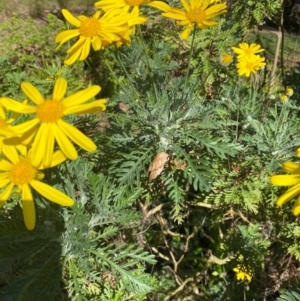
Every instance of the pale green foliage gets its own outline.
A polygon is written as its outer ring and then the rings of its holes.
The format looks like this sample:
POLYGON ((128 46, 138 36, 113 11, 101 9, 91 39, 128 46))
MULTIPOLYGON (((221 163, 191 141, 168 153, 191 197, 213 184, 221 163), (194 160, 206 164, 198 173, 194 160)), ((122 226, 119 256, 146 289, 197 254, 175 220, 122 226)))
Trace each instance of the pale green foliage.
MULTIPOLYGON (((241 36, 263 22, 263 17, 274 15, 280 11, 279 1, 234 1, 230 12, 220 18, 218 26, 205 30, 196 29, 195 42, 191 48, 192 34, 187 42, 178 38, 178 26, 172 22, 158 23, 161 17, 149 21, 145 27, 138 29, 130 47, 125 45, 118 49, 110 48, 102 52, 91 53, 87 61, 65 69, 62 63, 65 57, 59 52, 54 53, 53 40, 41 39, 32 28, 34 24, 29 18, 25 23, 14 17, 16 35, 3 40, 9 44, 14 41, 23 47, 20 52, 0 57, 0 94, 24 101, 18 85, 25 80, 37 85, 44 95, 51 94, 54 81, 59 76, 67 77, 69 94, 90 84, 100 84, 103 88, 99 97, 109 94, 107 113, 68 119, 96 142, 98 151, 90 155, 80 150, 80 159, 66 163, 46 173, 45 181, 63 191, 77 202, 72 208, 60 208, 36 195, 38 223, 33 233, 25 230, 16 194, 0 213, 0 299, 4 301, 28 301, 35 295, 35 301, 94 301, 191 300, 259 300, 266 291, 276 287, 268 273, 269 266, 280 273, 287 257, 300 260, 299 240, 300 228, 290 213, 291 202, 278 209, 274 204, 276 198, 285 188, 279 189, 270 185, 269 178, 285 160, 295 160, 294 151, 300 144, 297 100, 284 104, 269 99, 267 81, 268 67, 255 77, 239 78, 236 72, 235 61, 226 67, 219 63, 220 54, 231 53, 231 47, 242 41, 257 41, 254 34, 241 36), (253 270, 253 278, 249 284, 238 282, 231 269, 241 262, 253 270), (154 179, 149 178, 149 168, 158 154, 164 152, 169 156, 154 179), (27 53, 33 43, 38 43, 37 49, 43 48, 44 58, 27 53), (23 41, 23 34, 29 38, 23 41)), ((63 23, 51 16, 51 37, 63 23)), ((282 293, 279 300, 296 301, 297 295, 293 293, 282 293)), ((3 22, 2 29, 9 30, 8 22, 3 22)), ((155 15, 152 8, 146 7, 145 11, 155 15)), ((179 1, 168 2, 177 6, 179 1)))
POLYGON ((297 260, 300 260, 300 249, 298 241, 300 237, 300 228, 298 224, 299 223, 294 222, 286 225, 285 225, 281 231, 282 232, 281 235, 286 238, 290 239, 290 243, 288 244, 287 245, 288 252, 296 257, 297 260))
MULTIPOLYGON (((129 244, 121 241, 118 235, 120 229, 134 226, 140 216, 134 212, 128 210, 128 206, 135 201, 139 193, 133 194, 131 198, 124 198, 124 188, 116 188, 111 181, 101 174, 95 174, 91 171, 94 165, 85 160, 80 159, 60 167, 60 172, 54 177, 49 177, 47 181, 56 182, 58 175, 67 174, 64 186, 67 193, 77 200, 72 209, 63 209, 60 216, 49 206, 49 202, 45 203, 41 200, 39 212, 42 216, 34 232, 28 232, 19 218, 12 222, 6 217, 2 217, 0 263, 1 270, 0 281, 6 279, 5 275, 10 274, 11 279, 7 279, 6 288, 2 291, 1 300, 28 300, 28 294, 37 294, 36 300, 51 300, 60 294, 59 282, 62 275, 68 292, 68 296, 74 300, 99 300, 103 292, 107 271, 111 277, 112 281, 111 287, 113 294, 118 294, 117 285, 120 280, 124 286, 119 301, 131 297, 144 295, 152 289, 150 276, 144 272, 146 263, 155 264, 154 256, 135 246, 134 242, 129 244), (26 269, 22 268, 29 259, 32 260, 32 265, 26 269), (38 289, 47 282, 46 291, 38 289), (8 237, 14 237, 13 241, 8 237)), ((36 201, 41 197, 36 196, 36 201)))
POLYGON ((266 18, 270 19, 279 12, 282 10, 280 0, 266 0, 256 1, 252 0, 248 1, 241 0, 233 1, 232 9, 230 14, 236 17, 231 20, 235 22, 234 23, 239 25, 240 30, 241 30, 245 33, 247 33, 255 26, 264 24, 266 18))
POLYGON ((131 48, 124 48, 123 52, 116 54, 130 74, 136 75, 128 78, 129 82, 124 82, 120 89, 120 96, 112 98, 114 104, 122 103, 128 106, 126 114, 111 114, 110 122, 113 126, 105 143, 105 160, 111 159, 109 171, 118 185, 126 185, 131 191, 146 184, 148 176, 148 168, 157 154, 163 151, 167 152, 170 158, 187 166, 180 172, 173 166, 166 167, 162 173, 161 178, 165 184, 168 197, 174 202, 173 217, 180 221, 179 214, 186 195, 188 186, 197 191, 210 189, 210 176, 211 158, 215 155, 223 159, 229 156, 233 156, 243 148, 237 143, 232 141, 225 135, 219 135, 217 129, 222 126, 227 127, 226 123, 216 119, 213 113, 213 106, 207 104, 203 96, 199 95, 197 89, 198 85, 196 79, 190 79, 187 85, 182 77, 175 78, 174 74, 177 64, 172 61, 162 64, 172 54, 172 50, 166 42, 162 41, 148 45, 152 50, 152 55, 146 59, 143 55, 143 49, 140 45, 141 41, 133 41, 131 48), (112 154, 119 154, 115 159, 112 154))
POLYGON ((277 301, 300 301, 300 293, 299 288, 295 287, 285 291, 281 291, 281 292, 280 296, 275 300, 277 301))

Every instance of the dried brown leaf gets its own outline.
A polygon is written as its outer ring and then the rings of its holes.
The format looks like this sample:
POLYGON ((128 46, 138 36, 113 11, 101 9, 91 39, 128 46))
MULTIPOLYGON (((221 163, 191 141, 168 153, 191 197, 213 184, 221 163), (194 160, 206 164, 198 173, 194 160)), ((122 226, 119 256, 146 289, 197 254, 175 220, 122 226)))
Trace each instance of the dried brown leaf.
POLYGON ((168 154, 165 152, 161 152, 157 154, 151 164, 148 170, 149 174, 149 179, 150 181, 154 179, 160 175, 164 168, 164 165, 168 162, 169 158, 168 154))

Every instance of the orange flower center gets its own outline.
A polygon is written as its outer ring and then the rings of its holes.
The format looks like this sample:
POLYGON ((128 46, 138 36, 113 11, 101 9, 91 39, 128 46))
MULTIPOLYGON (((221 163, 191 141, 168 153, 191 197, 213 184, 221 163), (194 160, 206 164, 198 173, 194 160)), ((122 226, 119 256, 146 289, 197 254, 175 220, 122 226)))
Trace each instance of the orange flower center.
POLYGON ((251 62, 250 62, 246 64, 246 68, 250 70, 255 70, 256 68, 256 64, 251 62))
POLYGON ((58 101, 54 100, 47 100, 42 103, 38 105, 37 111, 36 113, 37 117, 41 122, 46 123, 54 123, 63 117, 64 113, 64 107, 62 103, 58 101))
POLYGON ((91 17, 81 22, 80 28, 79 29, 81 36, 86 37, 93 37, 98 35, 98 33, 101 29, 101 25, 100 21, 96 19, 91 17))
POLYGON ((1 118, 0 119, 0 128, 7 127, 7 123, 5 122, 6 121, 1 118))
POLYGON ((36 174, 36 170, 31 164, 29 159, 25 158, 15 165, 13 167, 10 171, 8 176, 11 182, 16 185, 21 185, 28 184, 31 180, 35 178, 36 174))
POLYGON ((247 55, 251 55, 252 53, 252 52, 251 48, 248 48, 244 50, 245 54, 247 55))
POLYGON ((189 10, 186 14, 187 18, 193 23, 202 23, 205 19, 206 21, 206 15, 204 10, 200 8, 196 8, 189 10))
POLYGON ((144 4, 149 1, 141 0, 125 0, 125 3, 130 6, 138 6, 142 4, 144 4))

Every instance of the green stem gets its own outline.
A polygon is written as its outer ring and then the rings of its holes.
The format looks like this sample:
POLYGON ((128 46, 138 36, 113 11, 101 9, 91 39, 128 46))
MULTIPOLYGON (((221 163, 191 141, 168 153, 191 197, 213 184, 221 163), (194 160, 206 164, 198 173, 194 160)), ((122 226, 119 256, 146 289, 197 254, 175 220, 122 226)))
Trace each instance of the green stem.
POLYGON ((194 25, 193 30, 191 46, 191 50, 188 58, 188 63, 187 70, 185 78, 184 87, 183 91, 185 91, 186 85, 188 80, 191 63, 191 59, 194 51, 194 44, 196 32, 196 25, 194 25))
POLYGON ((120 57, 120 54, 118 48, 116 48, 116 56, 117 60, 125 74, 130 84, 132 89, 136 92, 136 90, 133 84, 133 81, 130 75, 124 65, 120 57))
POLYGON ((112 76, 118 85, 119 81, 115 73, 108 62, 107 61, 104 55, 102 55, 101 59, 104 64, 109 71, 112 76))
POLYGON ((154 91, 155 97, 156 104, 158 101, 158 96, 157 89, 155 84, 154 75, 150 65, 149 57, 148 56, 147 51, 142 34, 140 26, 138 26, 138 34, 139 38, 138 40, 140 45, 142 49, 143 50, 147 65, 149 72, 151 83, 154 91))

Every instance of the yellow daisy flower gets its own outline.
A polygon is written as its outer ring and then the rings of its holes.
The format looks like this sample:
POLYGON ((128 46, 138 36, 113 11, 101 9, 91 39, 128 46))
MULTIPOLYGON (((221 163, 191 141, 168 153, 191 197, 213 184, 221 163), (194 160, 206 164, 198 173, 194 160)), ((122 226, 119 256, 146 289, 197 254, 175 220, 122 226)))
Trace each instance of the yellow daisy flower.
POLYGON ((163 16, 169 18, 176 20, 178 25, 186 26, 185 30, 179 35, 183 39, 187 39, 194 25, 196 25, 200 28, 206 28, 217 25, 218 22, 210 20, 215 17, 226 13, 228 11, 226 10, 227 6, 226 3, 222 3, 218 4, 213 3, 209 0, 180 0, 181 3, 184 9, 177 8, 166 5, 156 7, 164 11, 163 16))
POLYGON ((287 89, 286 87, 286 95, 290 97, 291 96, 292 96, 294 92, 292 88, 288 87, 287 89))
POLYGON ((266 65, 265 60, 265 58, 258 55, 252 55, 246 56, 240 58, 237 65, 236 66, 238 69, 238 73, 240 76, 244 75, 247 77, 249 77, 251 73, 257 73, 258 69, 259 70, 266 65))
POLYGON ((71 141, 88 151, 96 151, 96 146, 93 141, 82 133, 72 125, 63 120, 63 117, 72 114, 83 114, 101 111, 105 110, 106 99, 96 100, 86 104, 87 101, 100 92, 100 86, 95 85, 69 96, 64 98, 67 88, 67 81, 63 78, 59 78, 55 83, 52 97, 45 99, 42 95, 34 86, 27 82, 21 83, 21 88, 28 98, 34 102, 35 106, 27 105, 6 97, 0 98, 0 103, 9 110, 19 113, 28 114, 32 113, 36 115, 30 120, 14 127, 15 132, 21 137, 10 138, 3 141, 4 143, 15 144, 29 144, 34 139, 32 146, 32 161, 34 166, 38 166, 42 163, 46 168, 51 165, 55 140, 66 157, 72 160, 77 159, 78 155, 76 150, 71 141))
POLYGON ((248 280, 250 282, 252 278, 252 271, 248 271, 248 269, 243 265, 237 265, 237 267, 232 270, 235 272, 236 272, 236 276, 237 280, 239 280, 243 281, 248 280))
POLYGON ((167 3, 166 5, 163 1, 140 0, 102 0, 95 3, 95 7, 98 9, 102 9, 103 11, 107 11, 119 9, 126 9, 127 11, 133 9, 139 16, 139 7, 142 5, 148 5, 156 7, 158 6, 161 7, 166 7, 167 3))
MULTIPOLYGON (((8 160, 2 159, 0 161, 0 188, 4 188, 0 195, 0 209, 10 197, 12 193, 16 192, 20 193, 23 207, 23 214, 25 225, 28 230, 33 230, 35 226, 36 220, 35 208, 31 191, 31 187, 47 199, 62 206, 71 206, 75 203, 71 198, 58 190, 40 181, 45 175, 39 171, 45 168, 41 165, 38 166, 33 163, 32 153, 26 154, 24 156, 12 153, 11 153, 6 156, 8 160)), ((67 159, 61 151, 56 151, 51 160, 49 167, 55 166, 67 159)))
POLYGON ((77 18, 72 15, 68 10, 62 8, 62 13, 67 21, 74 26, 78 28, 76 29, 67 30, 60 33, 56 36, 55 41, 59 44, 57 49, 61 47, 65 43, 71 39, 80 36, 77 41, 67 52, 69 56, 65 61, 65 65, 72 65, 78 58, 81 62, 89 56, 91 44, 95 51, 105 48, 108 44, 121 40, 120 34, 124 32, 128 29, 128 21, 131 15, 121 10, 111 11, 101 15, 100 11, 96 12, 92 17, 80 16, 77 18))
MULTIPOLYGON (((289 201, 293 199, 300 194, 300 164, 298 163, 288 161, 283 163, 282 168, 286 171, 292 174, 288 175, 276 175, 271 177, 270 180, 273 185, 280 186, 293 186, 293 187, 289 189, 282 195, 278 198, 276 202, 277 206, 281 206, 289 201)), ((300 214, 300 198, 298 198, 293 207, 292 212, 295 216, 300 214)))
POLYGON ((287 95, 283 94, 283 96, 282 94, 280 98, 283 103, 287 102, 289 98, 288 97, 287 95))
POLYGON ((223 66, 228 66, 233 60, 233 56, 227 53, 222 55, 221 54, 220 61, 223 66))
POLYGON ((239 45, 239 49, 238 47, 232 47, 232 49, 237 55, 238 53, 238 59, 239 59, 246 56, 250 56, 264 51, 265 50, 261 48, 261 46, 255 43, 251 43, 250 45, 247 43, 240 43, 239 45))

